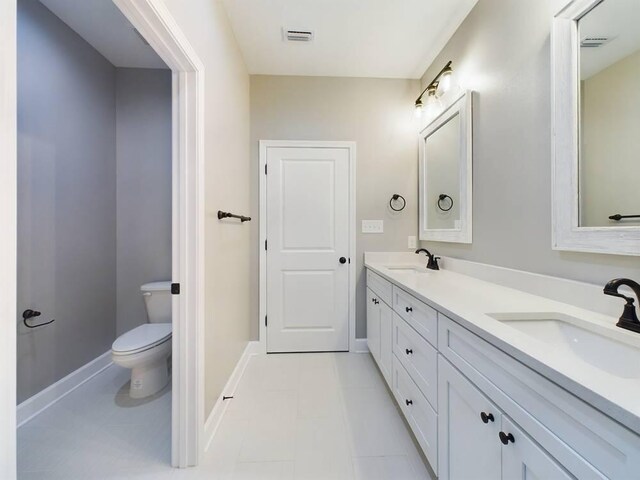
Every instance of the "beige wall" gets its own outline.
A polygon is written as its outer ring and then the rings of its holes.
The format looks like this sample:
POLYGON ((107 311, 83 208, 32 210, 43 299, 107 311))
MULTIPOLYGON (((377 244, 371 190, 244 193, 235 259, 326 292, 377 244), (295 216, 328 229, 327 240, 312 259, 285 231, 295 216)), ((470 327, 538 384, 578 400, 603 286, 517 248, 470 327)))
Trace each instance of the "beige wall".
POLYGON ((581 221, 583 226, 638 225, 640 221, 629 221, 617 222, 607 219, 610 215, 618 213, 625 215, 640 214, 640 199, 638 183, 640 178, 640 124, 640 90, 637 83, 640 78, 640 52, 636 52, 612 65, 582 82, 582 126, 580 167, 581 179, 581 221))
POLYGON ((237 362, 250 337, 249 269, 250 251, 250 227, 245 225, 218 222, 216 215, 218 209, 242 213, 249 212, 249 77, 222 4, 219 0, 164 0, 173 16, 204 64, 205 70, 204 114, 205 118, 205 296, 205 366, 206 388, 205 411, 208 415, 237 362))
POLYGON ((252 338, 258 339, 259 241, 258 217, 259 213, 259 140, 336 140, 357 141, 357 229, 360 233, 361 219, 383 219, 385 232, 381 234, 357 234, 357 337, 366 337, 365 279, 363 273, 363 251, 401 251, 407 249, 407 236, 417 233, 417 125, 413 118, 412 105, 419 92, 419 82, 414 80, 307 77, 251 76, 251 165, 252 217, 257 221, 252 222, 251 273, 252 338), (400 214, 389 211, 388 203, 392 193, 400 193, 407 198, 407 207, 400 214))
POLYGON ((543 0, 480 0, 424 75, 423 84, 431 80, 447 60, 452 60, 455 71, 464 86, 477 92, 474 99, 474 166, 473 245, 465 245, 425 242, 426 246, 437 253, 475 261, 602 284, 618 276, 640 279, 640 257, 629 257, 552 251, 551 246, 551 186, 550 37, 551 19, 561 1, 543 0))

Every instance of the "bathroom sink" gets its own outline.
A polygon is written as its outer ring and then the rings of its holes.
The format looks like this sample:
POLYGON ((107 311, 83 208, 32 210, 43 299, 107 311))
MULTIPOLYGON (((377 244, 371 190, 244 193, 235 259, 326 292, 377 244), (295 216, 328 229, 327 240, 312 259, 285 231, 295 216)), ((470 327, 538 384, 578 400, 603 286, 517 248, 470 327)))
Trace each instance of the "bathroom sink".
POLYGON ((417 274, 428 273, 426 267, 422 266, 423 267, 415 266, 405 265, 403 266, 386 266, 387 269, 395 273, 404 273, 417 274))
POLYGON ((569 358, 583 362, 617 377, 631 379, 640 379, 640 334, 637 339, 628 332, 615 330, 559 313, 500 313, 488 315, 504 324, 554 348, 556 352, 564 354, 569 358))

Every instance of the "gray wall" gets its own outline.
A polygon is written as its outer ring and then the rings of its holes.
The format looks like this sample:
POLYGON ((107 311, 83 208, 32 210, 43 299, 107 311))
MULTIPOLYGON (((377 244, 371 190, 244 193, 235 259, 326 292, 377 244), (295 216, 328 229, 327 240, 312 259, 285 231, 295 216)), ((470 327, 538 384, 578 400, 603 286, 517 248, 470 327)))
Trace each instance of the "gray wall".
POLYGON ((585 80, 581 84, 582 101, 581 106, 582 126, 580 162, 581 222, 582 226, 640 225, 640 219, 634 220, 629 219, 619 222, 607 219, 612 214, 640 214, 640 197, 638 183, 640 176, 640 116, 637 109, 640 104, 640 91, 637 87, 637 81, 640 76, 640 52, 635 52, 585 80))
POLYGON ((640 279, 640 257, 588 254, 555 251, 551 249, 551 194, 550 27, 552 17, 561 1, 543 0, 480 0, 424 75, 423 84, 431 80, 447 60, 452 60, 456 75, 466 88, 475 89, 473 136, 474 212, 472 245, 425 242, 426 246, 437 253, 475 261, 600 284, 619 276, 640 279))
POLYGON ((146 282, 171 279, 171 116, 171 74, 169 70, 118 68, 116 74, 117 192, 117 321, 116 330, 117 336, 146 322, 147 318, 140 286, 146 282))
POLYGON ((419 92, 418 80, 307 77, 251 76, 251 145, 252 237, 251 261, 252 295, 252 338, 258 339, 259 243, 259 140, 340 140, 357 142, 357 250, 356 255, 357 275, 356 336, 366 337, 365 277, 363 267, 363 251, 407 251, 407 235, 417 235, 417 135, 418 127, 413 115, 413 103, 419 92), (384 219, 384 234, 361 234, 360 229, 362 219, 384 219), (393 212, 387 207, 392 193, 399 193, 407 198, 407 207, 400 213, 393 212))
POLYGON ((29 307, 41 310, 43 321, 55 317, 56 323, 38 330, 28 330, 22 326, 18 327, 17 364, 18 402, 22 401, 108 350, 115 335, 116 234, 115 68, 36 0, 18 0, 18 125, 19 135, 18 162, 18 246, 18 313, 29 307))

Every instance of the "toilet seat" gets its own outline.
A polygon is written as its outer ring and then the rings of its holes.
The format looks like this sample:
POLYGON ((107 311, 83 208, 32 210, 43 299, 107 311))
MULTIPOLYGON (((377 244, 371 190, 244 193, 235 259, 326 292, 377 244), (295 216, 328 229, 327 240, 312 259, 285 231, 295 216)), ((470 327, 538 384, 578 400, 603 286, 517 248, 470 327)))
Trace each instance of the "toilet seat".
POLYGON ((112 346, 112 353, 115 355, 129 355, 145 351, 161 344, 171 339, 172 333, 172 323, 156 323, 154 324, 143 324, 122 335, 115 340, 112 346))

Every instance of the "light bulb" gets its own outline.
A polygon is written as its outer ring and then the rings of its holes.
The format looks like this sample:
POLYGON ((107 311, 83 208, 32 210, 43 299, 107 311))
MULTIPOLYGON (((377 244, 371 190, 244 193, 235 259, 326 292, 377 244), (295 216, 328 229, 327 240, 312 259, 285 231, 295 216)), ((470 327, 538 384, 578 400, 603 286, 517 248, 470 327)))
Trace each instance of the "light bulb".
POLYGON ((414 113, 416 118, 421 118, 423 114, 424 108, 422 101, 418 101, 415 105, 415 109, 414 113))
POLYGON ((439 110, 441 106, 440 102, 437 98, 435 94, 436 94, 436 89, 430 89, 427 97, 426 104, 424 109, 426 114, 430 117, 435 115, 439 110))
POLYGON ((441 76, 438 82, 438 91, 439 89, 441 94, 445 94, 451 87, 452 81, 452 70, 448 69, 450 70, 445 70, 441 76))

